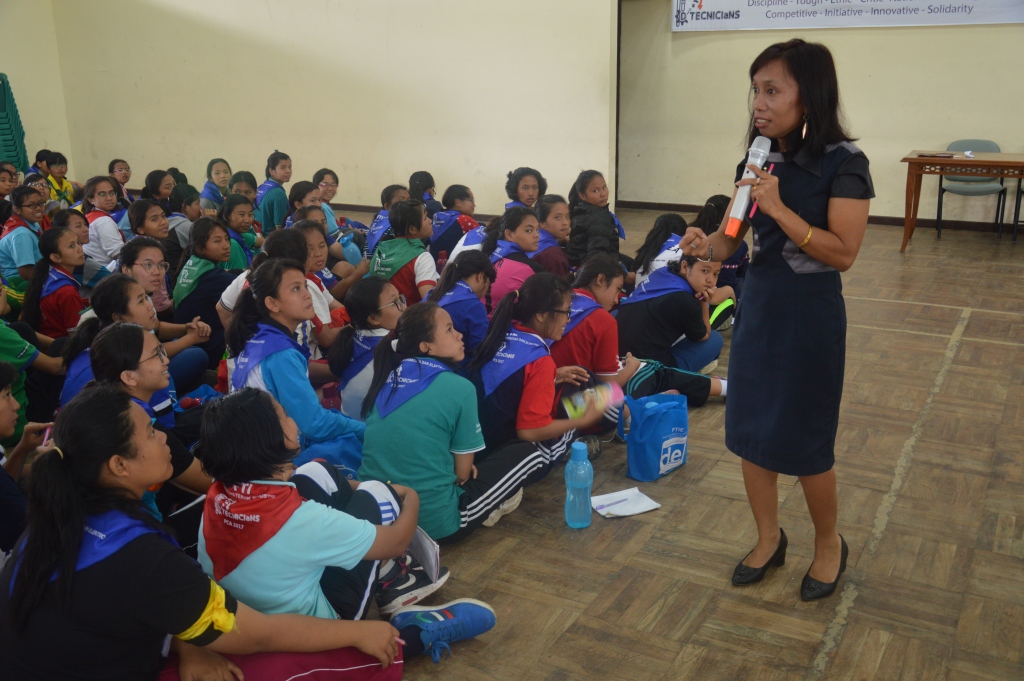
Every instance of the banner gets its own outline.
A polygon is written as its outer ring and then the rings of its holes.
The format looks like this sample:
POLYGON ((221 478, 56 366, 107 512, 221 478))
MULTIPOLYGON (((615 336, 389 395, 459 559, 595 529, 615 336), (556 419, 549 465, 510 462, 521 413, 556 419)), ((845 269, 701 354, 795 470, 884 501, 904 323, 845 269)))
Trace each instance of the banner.
POLYGON ((676 0, 672 23, 672 31, 705 31, 834 28, 892 26, 963 25, 973 24, 1024 23, 1024 0, 676 0))

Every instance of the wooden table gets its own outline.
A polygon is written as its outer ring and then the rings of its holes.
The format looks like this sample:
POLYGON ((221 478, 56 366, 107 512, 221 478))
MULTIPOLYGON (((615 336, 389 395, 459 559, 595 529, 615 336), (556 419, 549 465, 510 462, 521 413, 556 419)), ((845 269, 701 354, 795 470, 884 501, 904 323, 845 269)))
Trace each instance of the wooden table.
POLYGON ((915 230, 923 176, 929 175, 965 176, 1024 179, 1024 154, 990 153, 974 152, 974 158, 964 158, 962 152, 956 152, 956 158, 942 158, 918 156, 922 154, 949 153, 936 151, 924 151, 914 150, 900 161, 908 164, 904 235, 900 253, 904 252, 915 230))

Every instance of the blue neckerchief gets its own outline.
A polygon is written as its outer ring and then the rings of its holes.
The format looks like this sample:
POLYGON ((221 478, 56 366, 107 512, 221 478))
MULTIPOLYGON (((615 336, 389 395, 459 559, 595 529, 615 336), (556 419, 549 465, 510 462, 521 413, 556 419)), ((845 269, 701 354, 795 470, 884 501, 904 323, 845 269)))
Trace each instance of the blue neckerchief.
POLYGON ((237 231, 231 228, 228 228, 228 236, 240 246, 247 260, 247 266, 251 265, 253 256, 251 252, 245 243, 243 238, 237 231))
POLYGON ((517 200, 512 201, 505 204, 505 210, 508 210, 514 207, 529 207, 523 203, 517 200))
POLYGON ((330 269, 325 266, 323 269, 316 273, 316 274, 327 291, 328 292, 337 284, 339 280, 330 269))
POLYGON ((435 199, 434 198, 430 193, 431 192, 427 191, 423 193, 422 200, 423 202, 427 202, 435 199))
POLYGON ((204 185, 200 194, 200 198, 204 198, 214 202, 219 206, 223 203, 225 199, 220 190, 212 181, 208 180, 204 185))
POLYGON ((158 405, 164 404, 170 401, 170 396, 166 387, 154 393, 149 403, 140 400, 134 397, 131 398, 135 403, 142 407, 149 417, 165 428, 172 429, 176 426, 176 420, 173 408, 170 408, 162 415, 158 417, 152 405, 155 401, 158 405))
POLYGON ((284 228, 290 228, 294 222, 293 217, 294 219, 294 214, 289 214, 286 218, 284 225, 284 228))
POLYGON ((485 396, 489 396, 505 380, 528 364, 550 353, 547 345, 539 336, 510 327, 502 344, 491 361, 484 365, 481 370, 481 375, 485 396))
POLYGON ((390 228, 390 224, 387 210, 382 209, 374 218, 369 227, 367 235, 367 247, 369 252, 373 252, 384 233, 390 228))
POLYGON ((46 280, 43 286, 41 294, 41 299, 53 293, 66 286, 72 286, 79 291, 79 284, 75 279, 55 266, 51 266, 46 280))
POLYGON ((671 234, 666 240, 659 251, 659 256, 669 250, 678 246, 681 241, 681 237, 675 234, 671 234))
MULTIPOLYGON (((82 537, 75 568, 76 572, 83 570, 113 555, 131 541, 146 534, 156 534, 176 547, 177 543, 170 535, 149 525, 141 520, 129 516, 118 510, 111 510, 102 514, 87 516, 85 520, 82 537)), ((10 583, 10 593, 12 594, 23 553, 19 552, 18 561, 13 571, 10 583)), ((51 583, 57 579, 58 574, 56 570, 50 579, 51 583)), ((25 540, 21 541, 23 549, 25 540)))
POLYGON ((482 243, 486 237, 486 227, 483 225, 470 231, 465 234, 462 240, 462 246, 467 247, 476 246, 482 243))
POLYGON ((563 332, 563 338, 581 322, 592 313, 598 309, 602 309, 602 306, 593 299, 588 296, 574 291, 572 296, 570 308, 570 318, 563 332))
POLYGON ((444 210, 439 211, 434 214, 432 227, 433 231, 432 240, 436 241, 439 237, 447 231, 452 225, 456 224, 457 220, 461 213, 455 210, 444 210))
POLYGON ((258 209, 265 195, 275 188, 283 188, 281 184, 274 180, 268 178, 265 182, 261 184, 257 191, 256 200, 255 198, 254 206, 258 209))
POLYGON ((452 371, 449 366, 435 359, 427 357, 405 358, 396 369, 392 372, 376 397, 375 404, 382 419, 386 418, 392 412, 429 387, 437 376, 445 372, 452 371))
POLYGON ((351 380, 357 376, 373 359, 376 347, 385 336, 369 336, 360 331, 356 331, 353 338, 353 346, 352 357, 349 364, 339 378, 339 387, 343 390, 351 380))
POLYGON ((538 247, 536 251, 529 253, 527 253, 528 257, 533 258, 540 253, 545 250, 552 247, 559 247, 560 245, 553 235, 542 227, 540 230, 540 239, 538 247))
POLYGON ((121 221, 127 213, 127 208, 122 207, 114 210, 110 213, 111 218, 117 223, 121 221))
POLYGON ((446 307, 462 301, 473 300, 480 302, 480 298, 473 291, 471 287, 460 279, 451 290, 442 295, 437 304, 441 307, 446 307))
POLYGON ((235 366, 231 379, 233 389, 238 390, 245 386, 248 375, 263 359, 275 353, 289 349, 294 349, 299 352, 308 360, 310 356, 309 349, 300 345, 293 335, 287 334, 274 326, 258 322, 256 334, 247 343, 235 362, 235 366))
POLYGON ((491 262, 494 263, 501 259, 509 256, 516 252, 526 254, 526 252, 514 242, 499 239, 495 248, 490 257, 491 262))
POLYGON ((694 293, 693 289, 684 278, 671 272, 666 268, 659 268, 653 272, 645 282, 635 289, 631 295, 619 302, 621 306, 658 297, 671 293, 678 292, 694 293))
POLYGON ((609 211, 616 227, 618 232, 619 237, 622 239, 626 239, 625 230, 621 223, 615 214, 609 211))

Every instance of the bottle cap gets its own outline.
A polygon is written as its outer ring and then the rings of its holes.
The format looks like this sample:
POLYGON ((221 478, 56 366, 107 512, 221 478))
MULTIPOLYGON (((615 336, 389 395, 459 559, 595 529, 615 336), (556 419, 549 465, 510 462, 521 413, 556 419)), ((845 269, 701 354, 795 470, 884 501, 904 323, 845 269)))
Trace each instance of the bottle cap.
POLYGON ((572 444, 571 449, 571 460, 576 461, 588 461, 588 449, 585 443, 577 441, 572 444))

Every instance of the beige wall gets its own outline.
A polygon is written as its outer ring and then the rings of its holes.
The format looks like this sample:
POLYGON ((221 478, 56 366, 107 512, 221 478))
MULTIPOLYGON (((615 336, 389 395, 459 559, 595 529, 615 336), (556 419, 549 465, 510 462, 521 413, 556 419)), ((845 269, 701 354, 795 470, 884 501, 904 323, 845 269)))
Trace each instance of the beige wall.
POLYGON ((70 165, 69 172, 73 172, 76 168, 69 137, 64 94, 62 86, 51 0, 2 0, 0 4, 0 27, 3 33, 2 50, 4 56, 0 60, 0 71, 7 74, 15 97, 24 130, 30 165, 34 160, 34 153, 43 147, 68 155, 70 165))
POLYGON ((177 166, 199 187, 209 158, 223 155, 235 170, 248 169, 262 179, 266 157, 276 148, 288 152, 294 161, 293 180, 306 179, 325 164, 340 174, 339 202, 377 205, 381 188, 393 182, 405 183, 413 170, 431 170, 440 191, 453 182, 472 187, 481 213, 501 210, 506 172, 521 164, 536 167, 549 178, 552 190, 565 192, 582 167, 614 168, 616 3, 612 0, 522 0, 517 3, 390 0, 279 1, 135 0, 55 0, 55 21, 65 97, 73 104, 67 117, 79 177, 104 171, 111 157, 126 157, 135 172, 132 183, 138 187, 148 169, 177 166))
MULTIPOLYGON (((1024 25, 744 32, 670 33, 671 0, 623 0, 621 68, 619 200, 700 203, 712 193, 728 193, 735 166, 744 155, 749 63, 767 45, 794 37, 826 43, 836 60, 842 98, 851 131, 870 160, 877 197, 870 208, 873 215, 903 216, 907 167, 898 161, 912 149, 940 149, 956 138, 994 139, 1006 152, 1024 153, 1024 80, 1024 25)), ((967 198, 945 195, 944 218, 991 221, 995 215, 995 198, 967 198)), ((920 216, 934 218, 938 179, 925 178, 920 216)), ((1012 192, 1007 217, 1012 219, 1012 192)))

